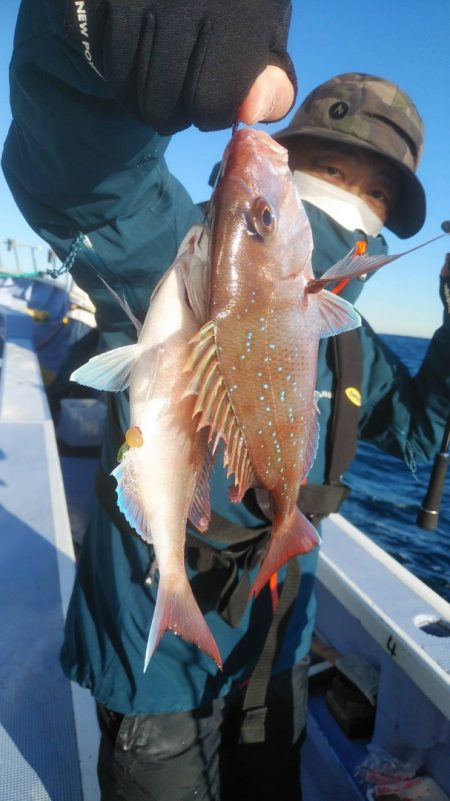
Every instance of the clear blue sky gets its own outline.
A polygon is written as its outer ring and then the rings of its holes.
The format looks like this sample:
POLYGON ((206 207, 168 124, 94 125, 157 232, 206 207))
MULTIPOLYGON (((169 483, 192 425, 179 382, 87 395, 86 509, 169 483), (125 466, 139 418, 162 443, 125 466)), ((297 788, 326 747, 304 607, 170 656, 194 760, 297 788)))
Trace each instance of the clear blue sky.
MULTIPOLYGON (((294 0, 294 11, 290 34, 290 52, 298 72, 300 100, 315 86, 333 75, 348 71, 370 72, 397 82, 412 96, 425 122, 426 136, 424 153, 418 174, 426 189, 428 206, 426 223, 421 232, 410 240, 399 240, 392 234, 387 235, 390 251, 398 252, 433 237, 440 232, 440 222, 450 217, 450 74, 449 60, 450 0, 341 0, 294 0)), ((423 250, 385 267, 369 282, 358 307, 377 331, 429 336, 440 323, 442 314, 438 291, 438 275, 446 252, 450 250, 450 240, 443 239, 423 250)), ((209 196, 207 181, 212 165, 219 160, 228 138, 229 132, 206 134, 191 129, 176 136, 169 145, 168 161, 173 172, 185 185, 195 200, 203 200, 209 196)), ((10 120, 8 97, 8 64, 19 0, 0 0, 0 140, 4 140, 10 120)), ((0 242, 9 237, 25 242, 39 244, 39 240, 22 219, 1 176, 0 181, 0 242)), ((267 127, 273 131, 287 123, 267 127)))

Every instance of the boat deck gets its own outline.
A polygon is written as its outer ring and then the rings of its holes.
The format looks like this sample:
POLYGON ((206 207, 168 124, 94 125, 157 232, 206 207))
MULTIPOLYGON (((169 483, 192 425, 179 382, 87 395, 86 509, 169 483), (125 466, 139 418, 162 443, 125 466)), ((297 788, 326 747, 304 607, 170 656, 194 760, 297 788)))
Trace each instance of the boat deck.
POLYGON ((58 655, 63 633, 64 617, 74 575, 74 555, 65 495, 53 424, 43 391, 39 367, 31 340, 30 322, 21 315, 8 317, 8 336, 4 348, 0 388, 0 628, 0 798, 10 801, 95 801, 99 796, 95 774, 98 730, 93 703, 88 693, 70 684, 60 669, 58 655))

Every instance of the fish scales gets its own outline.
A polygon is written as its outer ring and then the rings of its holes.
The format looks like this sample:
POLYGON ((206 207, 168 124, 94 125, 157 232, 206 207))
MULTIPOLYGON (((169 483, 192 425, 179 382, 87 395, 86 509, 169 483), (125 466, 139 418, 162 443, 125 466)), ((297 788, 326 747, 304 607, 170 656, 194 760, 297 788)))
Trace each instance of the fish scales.
POLYGON ((299 337, 302 326, 301 302, 298 295, 293 295, 282 285, 271 297, 270 304, 262 315, 258 304, 249 309, 245 298, 239 310, 218 322, 216 338, 219 364, 235 415, 247 447, 257 483, 273 493, 280 484, 279 511, 282 515, 289 507, 291 494, 297 495, 297 480, 303 478, 310 429, 315 385, 314 354, 308 339, 299 337))

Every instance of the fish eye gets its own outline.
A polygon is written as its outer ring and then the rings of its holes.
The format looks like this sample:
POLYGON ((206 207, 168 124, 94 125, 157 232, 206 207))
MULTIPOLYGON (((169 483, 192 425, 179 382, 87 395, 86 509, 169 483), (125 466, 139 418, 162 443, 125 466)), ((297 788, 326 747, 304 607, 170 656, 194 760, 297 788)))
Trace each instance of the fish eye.
POLYGON ((251 211, 250 224, 251 229, 260 236, 264 237, 273 231, 275 224, 275 217, 267 200, 262 197, 258 197, 253 204, 251 211))

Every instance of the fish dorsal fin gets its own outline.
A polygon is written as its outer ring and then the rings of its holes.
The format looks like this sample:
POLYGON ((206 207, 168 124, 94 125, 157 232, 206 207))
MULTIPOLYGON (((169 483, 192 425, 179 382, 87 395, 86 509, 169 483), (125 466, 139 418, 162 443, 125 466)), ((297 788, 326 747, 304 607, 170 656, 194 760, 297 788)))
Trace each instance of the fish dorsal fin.
POLYGON ((207 531, 211 517, 210 496, 210 477, 214 462, 214 456, 212 452, 212 448, 208 445, 206 456, 202 464, 197 483, 194 495, 188 515, 189 520, 199 531, 203 533, 207 531))
POLYGON ((320 316, 320 337, 324 338, 342 333, 361 326, 361 318, 354 308, 351 303, 327 290, 323 290, 318 297, 320 316))
POLYGON ((142 350, 141 346, 137 343, 131 345, 120 347, 94 357, 71 374, 70 379, 80 384, 101 390, 116 392, 124 390, 128 387, 130 374, 142 350))
POLYGON ((192 341, 192 350, 184 371, 192 372, 192 376, 185 394, 197 396, 192 417, 199 415, 197 430, 209 427, 209 442, 212 442, 212 453, 215 453, 220 440, 223 440, 225 449, 224 458, 224 465, 227 469, 227 476, 235 474, 235 486, 230 493, 230 497, 233 502, 239 502, 245 493, 256 481, 245 440, 230 400, 222 375, 217 355, 215 336, 215 326, 213 322, 207 322, 192 341))

